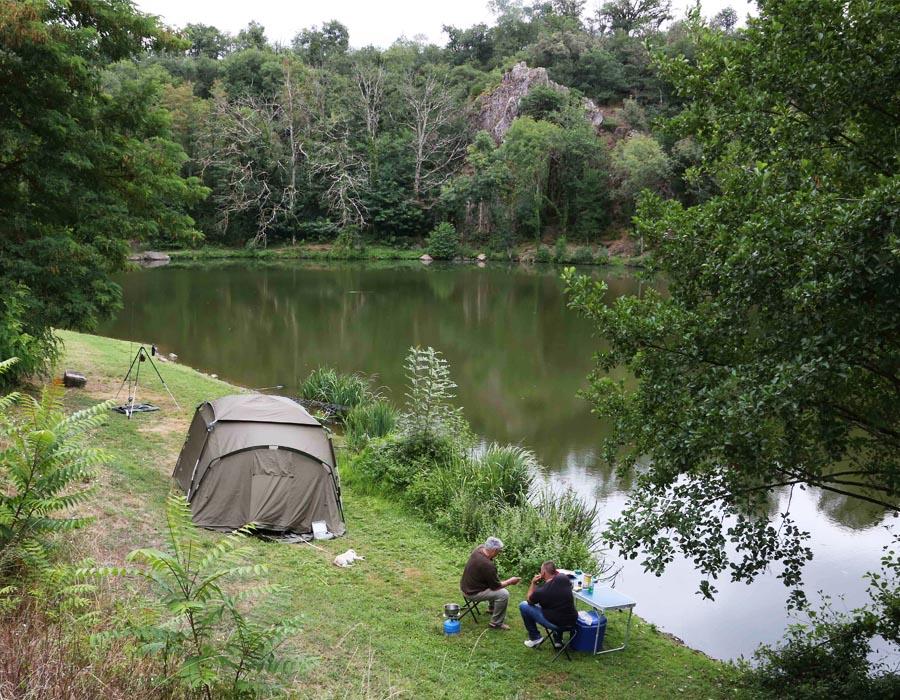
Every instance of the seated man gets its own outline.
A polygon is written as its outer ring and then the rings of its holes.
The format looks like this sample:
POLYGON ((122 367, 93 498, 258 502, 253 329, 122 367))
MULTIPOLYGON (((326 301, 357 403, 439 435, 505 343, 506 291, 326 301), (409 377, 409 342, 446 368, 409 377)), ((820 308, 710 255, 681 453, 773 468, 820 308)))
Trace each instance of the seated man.
POLYGON ((466 564, 460 583, 460 590, 467 599, 477 601, 488 601, 492 616, 489 625, 492 629, 505 630, 511 629, 504 622, 509 595, 507 587, 519 583, 520 577, 512 577, 503 581, 499 580, 494 559, 503 548, 503 544, 497 537, 488 537, 486 542, 473 550, 466 564))
MULTIPOLYGON (((547 561, 542 564, 540 572, 533 577, 525 599, 519 607, 529 638, 523 644, 534 649, 542 642, 543 638, 537 628, 538 623, 545 626, 549 623, 560 628, 575 628, 578 616, 574 601, 571 582, 566 574, 558 572, 553 561, 547 561), (537 586, 542 580, 544 585, 537 586)), ((561 642, 554 636, 554 646, 560 646, 561 642)))

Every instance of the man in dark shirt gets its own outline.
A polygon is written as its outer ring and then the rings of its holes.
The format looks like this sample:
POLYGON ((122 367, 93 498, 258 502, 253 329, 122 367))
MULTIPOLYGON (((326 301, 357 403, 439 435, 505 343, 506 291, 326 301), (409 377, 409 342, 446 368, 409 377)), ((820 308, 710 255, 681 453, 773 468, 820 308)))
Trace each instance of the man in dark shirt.
POLYGON ((461 592, 468 600, 488 601, 492 617, 489 626, 494 629, 509 630, 509 626, 504 623, 509 595, 507 587, 519 583, 520 577, 513 577, 500 581, 498 577, 496 565, 493 560, 503 548, 503 543, 497 537, 489 537, 484 544, 473 550, 465 567, 460 583, 461 592))
POLYGON ((562 628, 575 627, 578 615, 574 603, 571 582, 566 574, 559 573, 553 561, 547 561, 542 564, 540 573, 533 577, 525 600, 518 606, 530 638, 523 643, 530 648, 536 647, 544 640, 537 628, 538 624, 546 626, 550 624, 562 628), (542 580, 544 585, 537 586, 542 580))

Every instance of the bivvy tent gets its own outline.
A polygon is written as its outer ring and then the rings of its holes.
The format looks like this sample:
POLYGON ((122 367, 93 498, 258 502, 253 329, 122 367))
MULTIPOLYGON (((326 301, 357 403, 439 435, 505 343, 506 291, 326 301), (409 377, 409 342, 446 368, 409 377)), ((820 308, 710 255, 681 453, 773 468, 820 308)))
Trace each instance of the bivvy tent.
POLYGON ((323 426, 300 405, 289 398, 259 394, 239 394, 204 402, 198 406, 173 474, 188 499, 195 524, 208 529, 230 531, 252 522, 260 529, 304 534, 311 532, 313 521, 324 521, 329 532, 336 536, 344 535, 345 529, 335 457, 331 441, 323 426))

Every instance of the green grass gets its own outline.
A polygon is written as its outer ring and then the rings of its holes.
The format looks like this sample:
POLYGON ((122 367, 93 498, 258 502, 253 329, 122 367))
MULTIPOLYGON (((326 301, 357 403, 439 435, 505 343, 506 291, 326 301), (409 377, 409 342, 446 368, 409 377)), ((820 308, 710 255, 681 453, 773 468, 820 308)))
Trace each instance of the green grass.
MULTIPOLYGON (((193 261, 252 260, 305 260, 326 261, 355 260, 372 261, 417 260, 428 251, 423 247, 401 248, 377 245, 369 245, 350 258, 335 257, 330 244, 318 244, 314 246, 275 246, 264 249, 231 248, 211 245, 196 249, 166 250, 174 262, 193 261)), ((566 257, 565 264, 591 264, 607 266, 620 266, 633 264, 632 259, 626 258, 601 256, 593 259, 583 258, 578 260, 566 257)), ((489 260, 505 262, 522 262, 525 247, 510 254, 489 254, 489 260)))
MULTIPOLYGON (((167 251, 173 260, 272 259, 276 260, 281 259, 329 260, 340 259, 334 257, 330 245, 322 245, 310 246, 298 245, 296 246, 279 246, 262 249, 231 248, 215 246, 206 246, 196 249, 175 250, 167 251)), ((412 248, 408 249, 370 245, 349 259, 376 260, 416 260, 425 253, 425 248, 412 248)))
MULTIPOLYGON (((457 581, 472 544, 449 539, 395 503, 376 496, 361 495, 347 487, 344 502, 349 534, 338 540, 321 543, 321 551, 310 546, 253 542, 258 559, 270 565, 270 581, 284 585, 287 609, 303 615, 303 630, 294 643, 307 669, 292 682, 291 697, 530 698, 716 698, 736 696, 734 669, 674 642, 638 617, 634 620, 630 645, 625 652, 593 658, 580 654, 552 663, 548 649, 528 650, 522 644, 525 635, 516 607, 525 592, 525 585, 513 586, 509 619, 512 631, 500 634, 465 619, 461 636, 447 639, 441 634, 442 604, 460 600, 457 581), (367 558, 348 570, 331 565, 332 556, 351 547, 367 558)), ((104 468, 96 500, 97 521, 80 535, 98 561, 117 565, 131 548, 159 543, 163 509, 172 470, 194 407, 202 400, 239 391, 234 387, 182 366, 169 363, 158 365, 181 406, 179 411, 148 372, 139 397, 158 404, 161 412, 136 416, 131 420, 113 412, 94 438, 113 455, 111 463, 104 468)), ((113 396, 136 348, 128 343, 63 331, 65 367, 86 372, 89 381, 85 390, 68 390, 66 400, 71 409, 113 396)), ((626 615, 613 613, 609 623, 610 642, 622 639, 626 615)), ((500 574, 529 576, 532 572, 504 571, 500 574)))

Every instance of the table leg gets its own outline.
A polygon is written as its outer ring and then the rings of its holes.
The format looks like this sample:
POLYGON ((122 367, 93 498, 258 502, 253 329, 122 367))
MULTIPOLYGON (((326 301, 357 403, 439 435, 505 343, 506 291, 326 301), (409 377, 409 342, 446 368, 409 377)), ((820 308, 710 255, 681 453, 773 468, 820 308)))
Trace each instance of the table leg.
POLYGON ((596 651, 596 638, 595 641, 595 650, 594 655, 600 655, 620 651, 625 649, 629 641, 631 621, 633 609, 633 606, 629 608, 629 615, 626 630, 624 642, 621 646, 615 648, 596 651))

